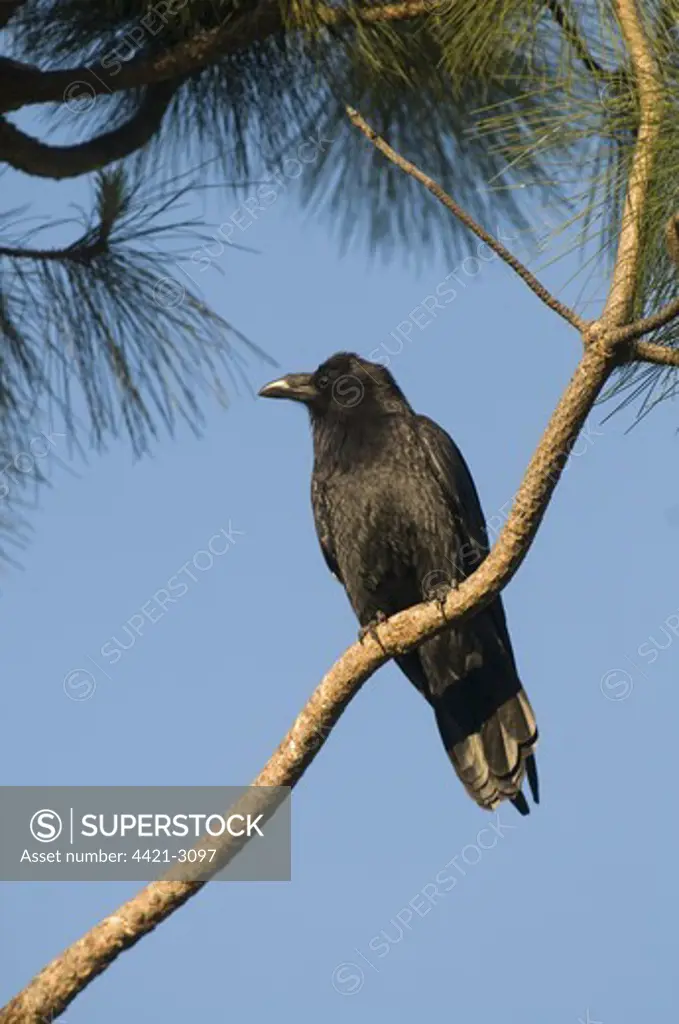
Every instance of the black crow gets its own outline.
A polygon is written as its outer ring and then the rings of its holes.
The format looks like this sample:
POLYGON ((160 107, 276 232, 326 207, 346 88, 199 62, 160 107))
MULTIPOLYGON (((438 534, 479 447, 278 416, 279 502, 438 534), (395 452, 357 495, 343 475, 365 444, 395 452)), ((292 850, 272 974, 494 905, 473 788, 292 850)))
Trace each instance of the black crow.
MULTIPOLYGON (((264 397, 292 399, 304 403, 310 414, 314 448, 312 503, 317 532, 326 563, 345 589, 364 633, 381 620, 424 600, 430 600, 469 576, 488 553, 486 526, 476 489, 464 459, 449 435, 428 417, 416 414, 387 369, 351 353, 337 353, 312 373, 293 373, 266 385, 258 393, 264 397)), ((470 620, 454 626, 396 660, 403 672, 432 706, 445 749, 468 794, 482 807, 493 810, 506 798, 524 815, 530 811, 521 787, 526 773, 535 802, 539 800, 534 750, 539 736, 534 715, 519 678, 500 597, 470 620)))

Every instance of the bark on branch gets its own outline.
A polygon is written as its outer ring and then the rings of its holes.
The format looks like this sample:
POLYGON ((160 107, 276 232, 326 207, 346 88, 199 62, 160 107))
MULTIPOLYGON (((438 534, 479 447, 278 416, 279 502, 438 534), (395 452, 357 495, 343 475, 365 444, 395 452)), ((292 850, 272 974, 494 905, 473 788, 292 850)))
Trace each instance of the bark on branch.
POLYGON ((616 343, 628 342, 636 339, 671 322, 679 315, 679 299, 675 299, 657 313, 611 331, 611 336, 616 343))
POLYGON ((634 353, 636 360, 661 365, 679 367, 679 350, 671 347, 652 343, 638 342, 634 347, 634 353))

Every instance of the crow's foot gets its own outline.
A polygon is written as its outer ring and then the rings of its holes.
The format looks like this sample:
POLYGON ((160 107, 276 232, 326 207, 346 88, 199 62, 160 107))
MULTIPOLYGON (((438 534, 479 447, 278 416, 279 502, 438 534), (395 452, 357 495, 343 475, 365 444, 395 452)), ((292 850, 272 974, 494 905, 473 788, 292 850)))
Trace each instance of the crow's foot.
POLYGON ((445 606, 447 599, 451 592, 457 589, 457 583, 454 581, 436 583, 428 589, 427 598, 428 601, 436 601, 439 607, 440 612, 444 622, 448 621, 445 614, 445 606))
POLYGON ((362 626, 359 630, 358 635, 359 642, 362 643, 367 635, 370 635, 375 642, 384 650, 377 633, 377 626, 386 621, 388 617, 385 613, 378 611, 374 617, 366 626, 362 626))

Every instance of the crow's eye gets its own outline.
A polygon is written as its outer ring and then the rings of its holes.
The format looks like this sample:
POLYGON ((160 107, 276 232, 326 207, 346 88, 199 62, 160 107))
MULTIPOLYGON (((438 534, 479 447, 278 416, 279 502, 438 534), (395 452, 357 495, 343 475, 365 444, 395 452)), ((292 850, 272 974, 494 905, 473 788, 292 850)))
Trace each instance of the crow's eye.
POLYGON ((329 382, 329 376, 325 374, 318 379, 318 386, 322 389, 326 388, 329 382))

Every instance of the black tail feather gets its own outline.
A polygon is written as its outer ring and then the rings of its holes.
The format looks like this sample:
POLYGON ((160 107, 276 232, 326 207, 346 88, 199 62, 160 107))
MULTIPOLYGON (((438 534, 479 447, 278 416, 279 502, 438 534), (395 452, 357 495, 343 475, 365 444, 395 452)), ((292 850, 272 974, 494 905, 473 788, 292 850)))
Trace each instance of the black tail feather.
POLYGON ((534 755, 530 754, 526 759, 526 770, 530 788, 535 804, 539 804, 539 785, 536 761, 534 755))
POLYGON ((530 814, 530 808, 526 799, 522 792, 519 792, 515 797, 511 798, 511 802, 513 805, 522 816, 526 816, 530 814))

